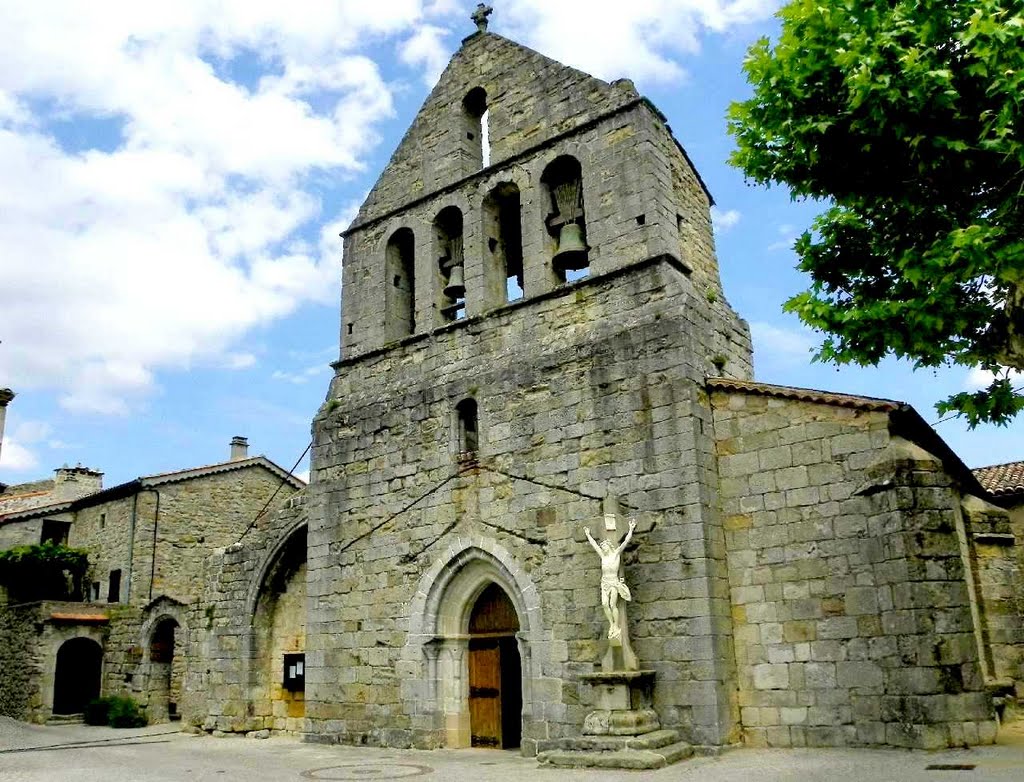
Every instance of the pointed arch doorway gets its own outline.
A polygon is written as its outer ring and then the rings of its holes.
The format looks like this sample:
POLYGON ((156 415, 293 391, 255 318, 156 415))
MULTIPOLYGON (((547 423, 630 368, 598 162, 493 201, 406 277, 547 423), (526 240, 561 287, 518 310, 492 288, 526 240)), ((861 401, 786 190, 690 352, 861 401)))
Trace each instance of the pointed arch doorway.
POLYGON ((468 670, 471 746, 492 747, 506 749, 519 748, 521 739, 522 689, 522 665, 516 635, 520 628, 514 605, 503 589, 492 581, 480 594, 472 608, 469 619, 468 670))

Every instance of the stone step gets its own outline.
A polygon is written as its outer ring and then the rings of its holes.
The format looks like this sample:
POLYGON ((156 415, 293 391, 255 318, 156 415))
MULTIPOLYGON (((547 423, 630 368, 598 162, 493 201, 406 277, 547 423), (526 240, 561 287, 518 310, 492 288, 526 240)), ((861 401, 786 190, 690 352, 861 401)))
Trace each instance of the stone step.
POLYGON ((52 715, 46 720, 46 724, 51 726, 77 724, 84 724, 84 714, 78 713, 79 714, 52 715))
POLYGON ((538 751, 543 751, 559 749, 582 751, 613 751, 625 749, 657 749, 679 741, 678 731, 668 729, 660 729, 636 736, 583 736, 549 740, 538 743, 538 751))
POLYGON ((596 751, 559 749, 542 752, 537 755, 538 763, 566 768, 606 768, 639 770, 658 769, 677 762, 693 755, 693 747, 685 742, 677 742, 654 749, 641 749, 625 748, 612 751, 596 751))

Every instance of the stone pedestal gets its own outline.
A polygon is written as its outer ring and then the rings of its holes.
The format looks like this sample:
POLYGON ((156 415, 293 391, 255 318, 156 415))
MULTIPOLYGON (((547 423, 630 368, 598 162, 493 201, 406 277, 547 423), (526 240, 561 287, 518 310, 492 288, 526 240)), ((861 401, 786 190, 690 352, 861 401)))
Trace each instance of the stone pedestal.
POLYGON ((659 718, 652 705, 654 670, 619 670, 585 674, 579 677, 593 688, 595 708, 585 717, 582 736, 538 743, 538 761, 543 764, 565 767, 582 767, 648 769, 660 768, 691 756, 693 752, 691 745, 680 741, 676 730, 661 730, 659 718))
POLYGON ((655 674, 653 670, 637 671, 613 671, 582 675, 581 679, 591 685, 596 696, 595 709, 588 714, 584 720, 583 731, 584 735, 639 735, 660 729, 660 721, 652 706, 652 697, 655 674))

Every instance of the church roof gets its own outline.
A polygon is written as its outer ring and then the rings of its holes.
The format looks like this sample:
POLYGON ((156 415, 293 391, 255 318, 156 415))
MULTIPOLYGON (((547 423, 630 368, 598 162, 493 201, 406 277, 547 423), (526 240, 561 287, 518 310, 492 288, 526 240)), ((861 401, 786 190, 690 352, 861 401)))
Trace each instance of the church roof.
POLYGON ((713 390, 734 391, 756 395, 777 397, 809 402, 828 404, 844 407, 883 412, 894 412, 908 406, 901 402, 893 400, 810 389, 725 378, 709 378, 707 382, 708 387, 713 390))
POLYGON ((1018 461, 978 468, 973 471, 978 480, 986 490, 995 496, 1003 496, 1015 494, 1024 494, 1024 461, 1018 461))

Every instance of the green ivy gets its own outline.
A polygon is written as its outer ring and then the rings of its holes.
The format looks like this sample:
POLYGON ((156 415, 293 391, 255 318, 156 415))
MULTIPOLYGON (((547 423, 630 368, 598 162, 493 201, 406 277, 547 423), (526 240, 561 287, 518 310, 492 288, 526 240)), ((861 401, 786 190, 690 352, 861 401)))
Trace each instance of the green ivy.
POLYGON ((85 578, 89 565, 86 551, 47 541, 43 544, 22 546, 0 551, 0 580, 14 599, 27 601, 48 599, 61 600, 79 600, 83 598, 85 578))

